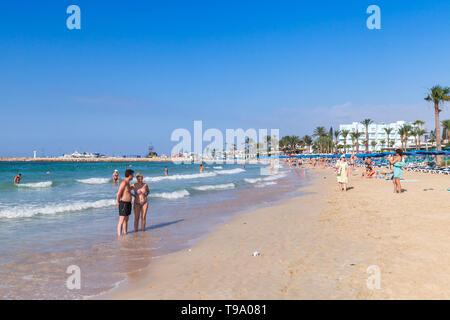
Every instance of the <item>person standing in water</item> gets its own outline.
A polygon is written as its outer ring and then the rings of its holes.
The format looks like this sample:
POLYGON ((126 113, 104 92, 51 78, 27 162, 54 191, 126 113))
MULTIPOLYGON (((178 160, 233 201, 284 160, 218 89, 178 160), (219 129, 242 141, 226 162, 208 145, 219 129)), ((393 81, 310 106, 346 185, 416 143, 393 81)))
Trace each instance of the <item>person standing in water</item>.
POLYGON ((20 184, 22 174, 21 176, 21 173, 19 173, 19 174, 15 176, 14 181, 15 184, 20 184))
POLYGON ((169 167, 165 166, 165 174, 167 177, 168 173, 168 168, 169 167))
POLYGON ((118 170, 116 170, 118 169, 114 170, 113 177, 112 175, 113 183, 119 183, 120 179, 119 178, 118 170))
POLYGON ((348 178, 349 174, 349 167, 347 162, 346 161, 345 155, 340 156, 340 161, 336 164, 337 174, 337 181, 341 191, 347 191, 348 178))
POLYGON ((119 220, 117 228, 117 232, 118 236, 122 236, 122 231, 125 236, 127 233, 128 220, 131 213, 132 208, 132 204, 131 202, 132 198, 130 182, 134 176, 134 171, 128 168, 125 172, 125 178, 120 185, 116 198, 116 206, 119 210, 119 220))
POLYGON ((132 187, 134 191, 135 200, 134 203, 134 214, 135 212, 134 229, 137 233, 139 226, 139 220, 141 220, 141 230, 145 232, 146 222, 146 216, 148 209, 148 201, 149 189, 148 185, 143 182, 143 177, 141 173, 137 173, 136 177, 137 181, 132 187))
POLYGON ((200 166, 200 173, 203 173, 204 169, 204 165, 202 163, 200 166))

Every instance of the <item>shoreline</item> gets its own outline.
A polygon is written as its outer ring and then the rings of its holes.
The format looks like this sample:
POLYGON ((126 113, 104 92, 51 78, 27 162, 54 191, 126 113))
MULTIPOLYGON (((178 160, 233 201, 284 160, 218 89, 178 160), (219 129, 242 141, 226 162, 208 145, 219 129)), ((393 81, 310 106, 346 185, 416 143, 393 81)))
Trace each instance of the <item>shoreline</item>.
MULTIPOLYGON (((195 256, 194 252, 204 253, 204 247, 206 246, 208 251, 215 251, 214 246, 222 242, 222 236, 228 237, 228 233, 234 228, 233 234, 243 231, 241 227, 250 223, 255 217, 251 217, 262 212, 267 213, 279 207, 289 206, 292 201, 300 201, 312 204, 323 197, 315 192, 315 187, 310 185, 314 184, 318 180, 316 177, 304 176, 305 185, 299 188, 297 187, 291 190, 292 193, 302 193, 284 199, 278 200, 273 204, 267 204, 262 207, 254 209, 250 209, 234 214, 229 221, 217 225, 213 230, 196 241, 191 248, 178 251, 154 259, 144 270, 130 275, 128 280, 121 285, 107 293, 91 298, 94 299, 205 299, 203 296, 199 297, 193 297, 189 294, 175 297, 171 296, 162 296, 149 292, 150 296, 142 292, 150 289, 160 288, 165 291, 163 287, 170 286, 170 277, 167 273, 172 274, 171 268, 178 265, 177 260, 182 266, 190 261, 201 261, 201 257, 195 256), (148 286, 143 283, 154 283, 156 279, 160 278, 163 273, 163 279, 161 285, 157 279, 157 284, 148 286)), ((245 256, 246 261, 265 257, 263 250, 258 258, 252 256, 253 251, 249 250, 245 256)), ((210 296, 205 298, 207 299, 234 299, 230 297, 224 297, 210 296)), ((195 262, 194 266, 199 266, 195 262)))
POLYGON ((48 163, 57 162, 170 162, 174 161, 170 159, 141 158, 118 158, 114 157, 98 158, 42 158, 20 157, 0 157, 0 162, 50 162, 48 163))
POLYGON ((216 228, 190 249, 173 253, 151 262, 146 271, 129 276, 128 283, 97 299, 289 299, 425 299, 450 298, 450 267, 447 263, 450 259, 446 244, 450 241, 450 223, 447 184, 445 177, 409 172, 404 172, 405 180, 402 185, 407 191, 399 195, 392 193, 392 182, 376 179, 362 179, 359 171, 350 178, 350 191, 338 192, 334 173, 327 169, 309 169, 310 174, 313 178, 308 185, 298 190, 307 194, 289 199, 275 205, 242 213, 216 228), (374 266, 381 271, 381 288, 370 288, 367 284, 374 266), (252 256, 253 251, 261 252, 259 256, 252 256))

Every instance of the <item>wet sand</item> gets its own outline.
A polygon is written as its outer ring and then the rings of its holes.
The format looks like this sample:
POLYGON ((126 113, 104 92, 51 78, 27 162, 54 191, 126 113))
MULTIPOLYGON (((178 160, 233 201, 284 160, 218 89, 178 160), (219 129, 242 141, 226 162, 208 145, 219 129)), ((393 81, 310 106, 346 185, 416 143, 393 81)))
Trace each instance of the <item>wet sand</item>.
POLYGON ((0 162, 112 162, 116 163, 127 162, 169 162, 173 160, 169 158, 120 158, 116 157, 94 158, 43 158, 21 157, 0 157, 0 162))
POLYGON ((119 299, 421 299, 450 298, 450 252, 447 247, 450 240, 450 204, 449 197, 450 177, 406 172, 402 184, 406 192, 394 195, 391 181, 361 178, 357 172, 350 179, 350 191, 344 192, 338 191, 334 173, 329 169, 310 169, 308 174, 314 177, 310 185, 299 190, 307 194, 287 200, 277 205, 247 212, 236 216, 230 221, 220 226, 190 249, 183 250, 154 260, 146 270, 131 276, 128 284, 122 287, 106 298, 119 299), (367 270, 380 270, 380 285, 378 289, 367 285, 367 280, 375 275, 367 270), (261 252, 259 256, 252 256, 253 251, 261 252))

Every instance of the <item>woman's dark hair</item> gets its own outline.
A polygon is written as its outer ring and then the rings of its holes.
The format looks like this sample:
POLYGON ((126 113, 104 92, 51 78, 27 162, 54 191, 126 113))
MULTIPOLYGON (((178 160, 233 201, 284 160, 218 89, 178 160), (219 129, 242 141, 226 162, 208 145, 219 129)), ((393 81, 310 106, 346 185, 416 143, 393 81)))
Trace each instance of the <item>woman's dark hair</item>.
POLYGON ((134 174, 134 171, 130 169, 127 169, 125 172, 125 177, 129 177, 130 175, 134 174))
POLYGON ((397 154, 401 156, 403 155, 403 151, 401 149, 397 149, 395 150, 396 154, 397 154))

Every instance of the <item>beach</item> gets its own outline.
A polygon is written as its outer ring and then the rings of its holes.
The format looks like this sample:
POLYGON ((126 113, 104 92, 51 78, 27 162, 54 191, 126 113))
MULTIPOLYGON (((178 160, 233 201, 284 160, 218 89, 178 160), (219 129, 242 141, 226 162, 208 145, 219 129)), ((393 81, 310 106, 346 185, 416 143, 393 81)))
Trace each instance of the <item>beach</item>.
POLYGON ((154 163, 150 162, 114 163, 95 162, 91 163, 67 162, 0 162, 0 298, 5 299, 84 299, 98 296, 107 292, 125 282, 129 275, 143 269, 161 256, 187 248, 207 234, 216 226, 228 221, 232 217, 241 212, 273 204, 290 197, 304 181, 287 174, 286 168, 270 176, 268 166, 263 164, 247 164, 245 170, 241 164, 206 164, 203 173, 199 172, 199 164, 154 163), (118 238, 116 232, 119 210, 114 206, 118 185, 112 182, 112 172, 117 169, 122 180, 126 169, 131 169, 142 174, 150 190, 146 232, 134 232, 134 213, 130 218, 127 237, 118 238), (67 268, 72 265, 80 267, 83 283, 80 290, 71 290, 66 287, 67 268), (20 184, 13 184, 12 179, 19 172, 23 174, 20 184), (166 166, 169 174, 164 174, 166 166))
POLYGON ((116 299, 446 299, 450 298, 450 254, 448 250, 450 238, 449 176, 404 172, 403 193, 394 195, 392 181, 360 178, 361 168, 350 177, 349 190, 344 192, 339 191, 333 170, 328 169, 295 169, 300 179, 306 175, 311 178, 309 184, 299 189, 304 194, 286 200, 281 203, 243 213, 222 224, 193 246, 155 259, 142 271, 130 275, 128 282, 103 298, 116 299), (373 270, 378 270, 379 286, 373 286, 373 270))

